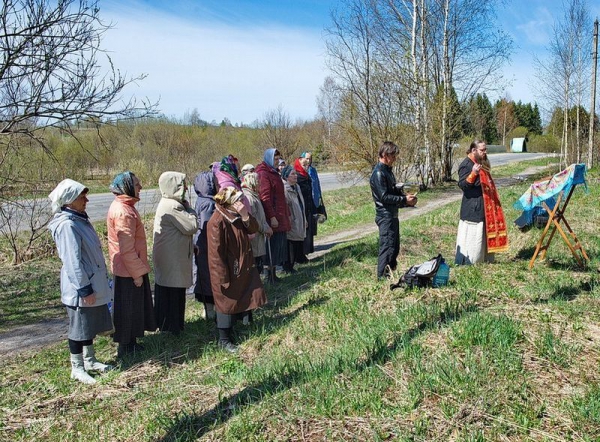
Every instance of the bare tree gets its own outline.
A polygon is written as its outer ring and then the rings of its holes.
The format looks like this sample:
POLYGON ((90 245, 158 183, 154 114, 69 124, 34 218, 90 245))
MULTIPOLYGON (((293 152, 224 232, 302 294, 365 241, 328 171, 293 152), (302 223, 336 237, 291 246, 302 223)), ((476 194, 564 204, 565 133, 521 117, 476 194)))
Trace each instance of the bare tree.
POLYGON ((341 105, 340 100, 340 89, 333 78, 329 76, 325 78, 323 85, 320 88, 319 94, 317 98, 317 104, 320 117, 322 118, 325 124, 326 133, 325 148, 330 153, 332 148, 334 133, 334 125, 339 124, 340 116, 340 109, 341 105))
MULTIPOLYGON (((128 77, 114 67, 110 58, 100 45, 103 36, 112 26, 102 21, 97 1, 79 0, 5 0, 0 8, 0 197, 3 232, 9 232, 7 237, 14 247, 18 233, 25 227, 30 228, 34 239, 45 222, 37 222, 39 203, 26 210, 31 221, 18 220, 12 215, 21 209, 23 195, 35 195, 34 189, 45 189, 43 178, 33 166, 27 167, 27 155, 37 159, 40 150, 52 158, 53 153, 48 141, 55 132, 68 132, 77 140, 76 131, 81 125, 98 128, 102 125, 118 120, 139 118, 155 114, 157 104, 122 95, 127 86, 144 79, 145 75, 128 77)), ((87 156, 92 160, 96 160, 94 153, 88 149, 87 156)), ((20 260, 16 252, 15 261, 20 260)))
POLYGON ((508 58, 512 45, 512 39, 495 26, 495 8, 502 0, 491 0, 483 2, 476 0, 433 0, 431 10, 432 35, 433 65, 433 79, 437 87, 443 85, 444 96, 442 102, 443 121, 441 147, 443 154, 443 173, 445 179, 449 179, 452 173, 453 155, 453 147, 456 141, 447 136, 453 131, 449 126, 451 117, 448 111, 448 105, 451 101, 452 89, 456 91, 461 102, 467 101, 477 93, 487 92, 501 88, 503 83, 499 77, 500 67, 508 58))
POLYGON ((260 126, 263 131, 264 142, 267 146, 277 148, 285 160, 289 160, 298 148, 298 138, 296 133, 296 129, 289 115, 285 110, 281 104, 277 108, 267 111, 260 126))
MULTIPOLYGON (((563 111, 563 121, 561 139, 561 165, 565 166, 572 160, 577 160, 579 150, 577 146, 574 152, 569 149, 571 133, 569 119, 570 110, 572 102, 580 103, 584 87, 577 70, 585 70, 586 61, 589 57, 590 48, 583 33, 587 29, 587 25, 590 21, 586 5, 584 0, 569 0, 564 6, 564 16, 554 24, 552 37, 548 48, 549 56, 547 60, 534 59, 537 69, 538 93, 546 103, 549 110, 559 106, 563 111)), ((579 113, 576 113, 576 124, 579 130, 579 113)), ((575 133, 576 144, 579 144, 579 135, 575 133)))
POLYGON ((348 0, 344 11, 332 15, 332 25, 328 30, 327 46, 329 67, 340 86, 341 98, 340 126, 345 133, 346 141, 335 150, 336 158, 339 164, 347 163, 357 170, 367 174, 377 161, 379 143, 389 139, 401 143, 402 133, 405 129, 402 125, 407 123, 407 102, 403 84, 398 81, 390 64, 390 59, 382 56, 381 36, 386 32, 378 16, 376 0, 348 0))
POLYGON ((334 14, 327 44, 330 69, 346 95, 342 102, 347 108, 345 117, 346 131, 354 142, 345 148, 355 159, 361 159, 368 163, 376 160, 376 147, 386 136, 412 148, 406 160, 414 162, 423 184, 427 185, 441 179, 451 179, 453 160, 452 156, 458 131, 455 101, 466 101, 479 92, 489 91, 502 87, 498 77, 499 67, 507 59, 512 43, 509 37, 495 27, 495 6, 503 0, 480 1, 476 0, 345 0, 343 13, 334 14), (441 125, 433 122, 434 117, 441 125))
POLYGON ((594 152, 593 148, 594 146, 595 124, 596 115, 595 111, 596 95, 597 70, 598 56, 598 33, 599 23, 597 18, 594 23, 594 27, 592 49, 592 70, 591 91, 590 98, 591 102, 590 109, 590 123, 589 132, 588 149, 587 164, 588 168, 592 168, 594 164, 594 152))
POLYGON ((100 46, 102 35, 112 27, 101 20, 97 2, 84 0, 5 0, 0 11, 0 135, 19 133, 41 140, 36 134, 45 127, 54 126, 66 130, 82 119, 99 122, 108 119, 131 118, 148 114, 155 107, 146 100, 138 103, 134 97, 123 101, 122 92, 126 86, 143 79, 145 75, 129 78, 120 73, 100 46), (100 54, 106 57, 106 74, 100 63, 100 54))
POLYGON ((501 137, 503 146, 507 147, 506 139, 506 135, 519 125, 515 115, 515 109, 514 102, 507 98, 503 98, 496 103, 496 131, 501 137))

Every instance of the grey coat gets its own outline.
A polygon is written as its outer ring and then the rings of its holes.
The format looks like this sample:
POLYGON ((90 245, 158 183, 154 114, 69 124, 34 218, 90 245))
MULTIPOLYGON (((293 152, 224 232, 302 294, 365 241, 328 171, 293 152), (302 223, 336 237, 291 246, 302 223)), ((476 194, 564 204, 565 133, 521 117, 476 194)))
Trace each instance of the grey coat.
POLYGON ((61 275, 61 302, 65 305, 73 307, 95 307, 107 304, 112 298, 112 290, 109 285, 108 273, 99 238, 93 226, 85 216, 72 211, 63 210, 55 214, 48 225, 50 231, 56 244, 59 256, 62 262, 61 275), (84 305, 80 298, 91 294, 95 292, 96 302, 92 305, 84 305))
POLYGON ((252 252, 255 257, 259 257, 266 254, 265 238, 264 234, 268 229, 270 227, 266 219, 266 216, 260 199, 258 195, 247 188, 241 188, 250 205, 250 212, 256 220, 258 224, 258 230, 255 235, 251 240, 252 252))
POLYGON ((303 241, 306 236, 307 221, 306 220, 304 208, 304 199, 298 185, 292 186, 288 183, 284 181, 286 199, 290 216, 291 228, 287 233, 287 239, 291 241, 303 241))

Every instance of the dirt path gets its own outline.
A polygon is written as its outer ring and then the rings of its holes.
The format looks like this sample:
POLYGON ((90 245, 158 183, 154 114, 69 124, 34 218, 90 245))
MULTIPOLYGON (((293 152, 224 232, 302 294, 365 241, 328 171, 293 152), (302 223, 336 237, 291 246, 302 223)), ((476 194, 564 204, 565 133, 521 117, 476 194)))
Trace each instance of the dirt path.
MULTIPOLYGON (((18 354, 36 350, 66 339, 68 326, 67 317, 63 319, 55 319, 33 324, 17 327, 7 332, 0 334, 0 361, 18 354)), ((324 237, 317 237, 315 241, 315 252, 308 257, 312 258, 319 257, 329 252, 332 247, 338 244, 359 239, 377 231, 377 227, 373 222, 348 230, 324 237)), ((415 208, 404 209, 401 213, 401 220, 410 219, 432 211, 458 200, 462 197, 461 191, 457 188, 440 198, 424 203, 415 208)), ((545 166, 529 168, 517 176, 495 180, 497 187, 504 187, 524 181, 529 177, 544 170, 545 166)))

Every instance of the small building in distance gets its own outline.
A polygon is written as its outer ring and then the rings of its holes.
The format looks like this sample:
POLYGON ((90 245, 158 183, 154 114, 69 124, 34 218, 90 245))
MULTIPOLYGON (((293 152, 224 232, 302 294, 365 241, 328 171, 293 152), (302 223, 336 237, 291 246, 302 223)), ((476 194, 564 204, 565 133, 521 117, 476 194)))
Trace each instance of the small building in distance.
POLYGON ((525 138, 514 138, 511 140, 510 147, 510 151, 514 153, 520 153, 527 152, 527 148, 526 146, 527 140, 526 136, 525 138))

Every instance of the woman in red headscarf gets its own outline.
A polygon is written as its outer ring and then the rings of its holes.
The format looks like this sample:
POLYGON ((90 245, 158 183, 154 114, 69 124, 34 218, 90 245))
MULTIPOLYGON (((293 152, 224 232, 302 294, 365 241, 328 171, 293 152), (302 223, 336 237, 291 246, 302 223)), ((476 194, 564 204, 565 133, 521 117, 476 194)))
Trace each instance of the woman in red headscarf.
POLYGON ((300 157, 295 160, 294 165, 298 178, 297 183, 303 196, 304 204, 304 211, 307 224, 306 234, 303 247, 303 254, 299 258, 298 263, 304 263, 308 262, 307 254, 314 252, 314 237, 317 232, 317 209, 314 204, 313 195, 313 187, 312 180, 308 172, 310 165, 310 159, 304 157, 300 157))

